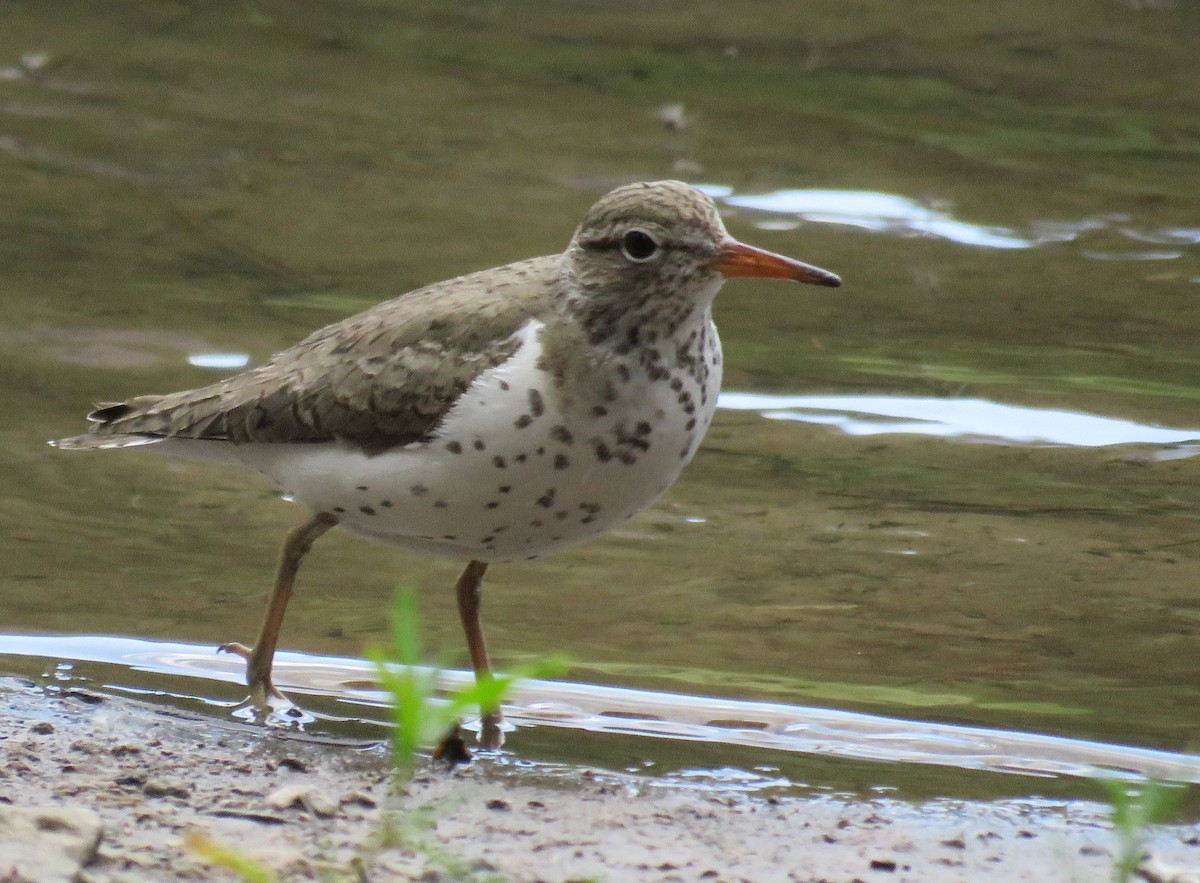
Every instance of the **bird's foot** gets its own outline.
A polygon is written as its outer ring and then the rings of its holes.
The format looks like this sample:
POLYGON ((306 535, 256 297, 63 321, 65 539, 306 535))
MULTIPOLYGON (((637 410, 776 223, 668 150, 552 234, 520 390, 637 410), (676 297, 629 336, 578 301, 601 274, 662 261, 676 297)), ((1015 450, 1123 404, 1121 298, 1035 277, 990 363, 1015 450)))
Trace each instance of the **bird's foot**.
POLYGON ((483 713, 480 718, 477 738, 480 748, 487 750, 498 750, 504 745, 505 738, 504 731, 504 721, 502 713, 497 711, 483 713))
MULTIPOLYGON (((464 736, 464 728, 461 721, 455 721, 435 744, 432 753, 432 758, 435 763, 445 763, 450 770, 457 765, 469 762, 473 756, 464 736)), ((503 716, 498 712, 481 715, 479 729, 476 736, 479 748, 483 750, 499 750, 504 744, 503 716)))
POLYGON ((434 746, 432 753, 432 760, 436 763, 443 763, 452 771, 456 765, 470 762, 472 754, 463 736, 461 723, 457 721, 451 725, 434 746))
POLYGON ((264 670, 258 662, 253 649, 237 642, 227 642, 217 648, 217 653, 229 653, 240 656, 247 662, 247 683, 250 689, 250 695, 233 709, 233 716, 261 725, 292 726, 313 722, 317 718, 294 703, 273 684, 269 667, 264 670))

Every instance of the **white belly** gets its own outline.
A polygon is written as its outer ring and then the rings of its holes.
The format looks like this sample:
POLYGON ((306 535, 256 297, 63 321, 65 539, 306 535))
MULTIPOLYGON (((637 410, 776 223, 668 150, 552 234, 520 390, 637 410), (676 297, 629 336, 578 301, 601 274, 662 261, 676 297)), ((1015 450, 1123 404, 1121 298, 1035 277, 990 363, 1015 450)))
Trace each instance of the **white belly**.
POLYGON ((658 498, 674 481, 695 452, 712 418, 720 376, 719 346, 713 333, 711 363, 704 386, 685 374, 651 382, 635 369, 601 416, 593 412, 593 401, 565 408, 549 375, 538 369, 537 324, 530 323, 525 342, 512 359, 479 377, 443 422, 434 440, 371 456, 339 443, 239 446, 238 454, 243 463, 270 476, 288 493, 314 511, 333 513, 348 530, 400 546, 451 557, 492 561, 532 557, 588 539, 628 519, 658 498))

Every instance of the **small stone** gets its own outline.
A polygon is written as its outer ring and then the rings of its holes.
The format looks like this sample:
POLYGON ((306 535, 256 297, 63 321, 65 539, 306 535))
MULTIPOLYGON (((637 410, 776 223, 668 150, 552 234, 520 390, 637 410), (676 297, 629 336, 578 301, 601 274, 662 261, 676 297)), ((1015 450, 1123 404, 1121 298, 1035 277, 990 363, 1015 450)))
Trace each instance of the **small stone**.
POLYGON ((507 811, 511 810, 511 804, 505 800, 497 798, 487 801, 486 806, 489 810, 500 811, 507 811))
POLYGON ((897 869, 897 864, 894 860, 878 859, 872 859, 869 865, 870 869, 874 871, 895 872, 897 869))
POLYGON ((373 797, 358 790, 346 793, 341 799, 341 805, 354 805, 369 809, 377 807, 378 803, 373 797))
POLYGON ((1141 861, 1136 870, 1136 875, 1148 883, 1200 883, 1200 871, 1193 868, 1173 865, 1153 856, 1148 856, 1141 861))
POLYGON ((31 732, 38 735, 49 735, 55 731, 53 725, 48 722, 38 722, 31 727, 31 732))
POLYGON ((339 805, 327 795, 311 785, 294 785, 280 788, 266 798, 267 804, 277 810, 292 808, 301 808, 321 817, 331 817, 337 814, 339 805))
POLYGON ((0 879, 44 883, 66 883, 77 880, 82 869, 95 858, 102 836, 101 816, 90 809, 68 806, 20 807, 0 805, 0 870, 4 875, 0 879))
POLYGON ((164 779, 150 779, 142 787, 142 793, 146 796, 152 798, 166 798, 171 797, 185 800, 190 797, 191 787, 185 783, 164 779))

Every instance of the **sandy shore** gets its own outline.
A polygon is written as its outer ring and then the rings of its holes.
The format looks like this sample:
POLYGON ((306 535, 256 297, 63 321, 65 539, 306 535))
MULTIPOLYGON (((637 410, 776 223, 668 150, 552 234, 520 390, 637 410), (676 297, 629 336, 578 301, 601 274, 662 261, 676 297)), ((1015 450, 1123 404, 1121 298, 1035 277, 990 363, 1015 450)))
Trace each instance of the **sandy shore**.
MULTIPOLYGON (((481 757, 453 772, 424 768, 400 796, 391 796, 391 774, 383 748, 319 743, 188 717, 130 700, 69 691, 64 694, 10 678, 0 685, 0 882, 238 880, 208 862, 195 845, 205 841, 247 857, 280 880, 371 881, 411 880, 900 881, 1033 880, 1110 880, 1116 842, 1101 806, 1079 803, 934 801, 916 805, 894 800, 857 801, 840 797, 768 798, 659 786, 651 780, 587 769, 552 776, 511 756, 481 757)), ((1200 826, 1156 828, 1143 880, 1194 881, 1200 864, 1200 826)))

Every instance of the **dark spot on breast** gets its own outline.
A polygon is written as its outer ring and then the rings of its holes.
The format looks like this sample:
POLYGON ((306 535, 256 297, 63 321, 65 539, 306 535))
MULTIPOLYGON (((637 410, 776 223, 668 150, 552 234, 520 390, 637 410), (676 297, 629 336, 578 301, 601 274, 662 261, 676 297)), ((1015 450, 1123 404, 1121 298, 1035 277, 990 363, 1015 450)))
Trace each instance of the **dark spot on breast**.
POLYGON ((673 391, 678 392, 682 389, 683 385, 683 381, 678 377, 671 380, 670 387, 673 391))
POLYGON ((502 469, 506 468, 507 464, 505 458, 498 455, 493 457, 493 463, 496 468, 502 469))
POLYGON ((593 417, 598 417, 596 418, 607 416, 609 410, 603 406, 598 406, 593 407, 591 411, 593 417))
POLYGON ((522 453, 515 456, 514 460, 519 463, 523 463, 527 461, 528 457, 526 453, 522 453))
POLYGON ((564 444, 573 444, 573 435, 565 426, 559 425, 555 425, 551 430, 550 434, 552 438, 564 444))
POLYGON ((539 390, 531 388, 528 393, 530 407, 530 411, 533 417, 540 417, 544 412, 544 403, 543 398, 539 390))
POLYGON ((410 485, 410 493, 414 496, 419 497, 428 493, 428 488, 419 484, 410 485))
POLYGON ((566 510, 561 510, 555 513, 555 518, 558 520, 565 520, 569 516, 569 512, 566 510))
POLYGON ((537 504, 545 508, 550 508, 553 504, 556 492, 556 488, 549 488, 542 496, 537 499, 537 504))
POLYGON ((602 510, 602 504, 591 502, 579 503, 579 509, 589 514, 596 514, 602 510))
POLYGON ((581 524, 587 524, 591 523, 595 521, 595 516, 589 515, 579 520, 581 524))
POLYGON ((493 501, 489 501, 486 505, 486 508, 491 509, 495 509, 499 507, 500 503, 497 499, 493 501))
POLYGON ((449 503, 445 500, 438 500, 434 502, 433 507, 437 509, 443 509, 448 508, 449 503))
POLYGON ((537 456, 542 456, 545 454, 546 450, 544 446, 539 446, 535 452, 537 456))
POLYGON ((507 391, 510 389, 510 385, 508 382, 501 380, 498 384, 499 388, 503 391, 507 391))
POLYGON ((607 462, 612 459, 612 453, 608 446, 603 440, 597 439, 593 439, 592 444, 596 459, 601 462, 607 462))
MULTIPOLYGON (((539 528, 543 527, 543 521, 539 519, 535 519, 529 522, 529 527, 539 528)), ((527 542, 531 542, 531 540, 527 540, 527 542)))
POLYGON ((492 543, 495 539, 495 535, 489 535, 481 538, 480 543, 483 544, 488 544, 492 543))
POLYGON ((649 435, 652 431, 652 426, 647 422, 643 421, 636 424, 635 431, 637 435, 649 435))
POLYGON ((689 419, 685 426, 686 431, 692 431, 695 427, 697 422, 694 417, 689 419))
POLYGON ((339 514, 344 514, 346 511, 344 507, 338 506, 334 506, 332 512, 339 514))
POLYGON ((457 535, 447 534, 446 535, 442 535, 441 539, 446 540, 453 541, 457 540, 457 535))
POLYGON ((514 421, 514 426, 519 429, 525 428, 531 424, 533 418, 528 414, 523 414, 514 421))
POLYGON ((476 451, 484 451, 486 446, 484 441, 480 439, 476 439, 473 443, 473 446, 476 451))
POLYGON ((631 465, 637 462, 638 457, 629 450, 627 449, 623 449, 617 452, 617 459, 622 463, 626 465, 631 465))
POLYGON ((462 445, 457 441, 450 441, 445 446, 446 450, 453 454, 460 454, 462 451, 462 445))
POLYGON ((502 485, 497 488, 499 493, 506 494, 510 492, 512 488, 511 485, 502 485))
POLYGON ((368 486, 364 485, 358 485, 356 490, 362 491, 364 492, 369 490, 368 486))
POLYGON ((570 465, 570 461, 566 455, 559 453, 554 457, 554 468, 558 470, 566 469, 570 465))
POLYGON ((376 514, 376 510, 369 506, 360 506, 359 509, 360 512, 368 516, 373 516, 376 514))
POLYGON ((393 504, 390 500, 385 499, 380 502, 381 507, 386 508, 391 508, 393 504))

